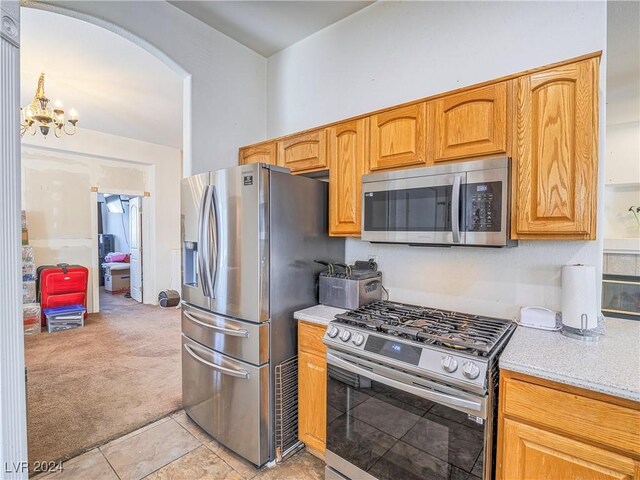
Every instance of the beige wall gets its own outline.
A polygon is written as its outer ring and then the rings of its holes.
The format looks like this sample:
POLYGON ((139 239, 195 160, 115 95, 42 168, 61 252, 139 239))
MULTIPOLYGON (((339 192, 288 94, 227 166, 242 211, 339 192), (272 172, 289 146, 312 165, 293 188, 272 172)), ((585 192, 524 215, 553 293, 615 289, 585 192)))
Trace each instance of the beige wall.
MULTIPOLYGON (((146 237, 148 241, 142 245, 146 250, 144 303, 154 303, 159 290, 179 286, 179 263, 175 261, 179 247, 179 184, 181 176, 180 150, 86 130, 81 130, 77 137, 41 140, 39 136, 24 139, 22 147, 22 207, 27 213, 30 243, 34 248, 36 265, 62 263, 81 264, 91 269, 94 264, 94 231, 97 227, 92 218, 95 196, 91 192, 92 187, 97 187, 101 192, 114 193, 151 192, 147 202, 148 209, 145 214, 148 219, 146 237)), ((91 280, 88 295, 88 311, 93 311, 91 280)))

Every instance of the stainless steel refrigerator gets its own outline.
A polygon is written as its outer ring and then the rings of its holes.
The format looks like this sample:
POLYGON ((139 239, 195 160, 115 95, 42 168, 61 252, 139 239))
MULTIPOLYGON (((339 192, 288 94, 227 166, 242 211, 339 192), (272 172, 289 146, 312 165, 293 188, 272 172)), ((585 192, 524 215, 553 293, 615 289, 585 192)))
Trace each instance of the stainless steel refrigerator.
POLYGON ((328 237, 328 185, 318 180, 290 175, 286 170, 261 164, 251 164, 198 175, 183 180, 181 188, 182 236, 182 361, 183 402, 186 413, 206 431, 224 445, 259 467, 275 457, 277 423, 275 413, 277 368, 297 355, 297 325, 292 312, 316 304, 317 273, 322 268, 312 260, 344 261, 344 240, 328 237))

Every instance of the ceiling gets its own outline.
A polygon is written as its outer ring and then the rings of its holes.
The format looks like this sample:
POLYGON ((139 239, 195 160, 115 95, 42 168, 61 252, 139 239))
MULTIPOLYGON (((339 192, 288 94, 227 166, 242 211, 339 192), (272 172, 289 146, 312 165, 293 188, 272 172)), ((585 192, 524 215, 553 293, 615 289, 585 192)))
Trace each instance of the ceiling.
POLYGON ((640 2, 608 1, 607 6, 607 111, 607 124, 612 125, 640 121, 640 44, 638 40, 640 36, 640 2))
POLYGON ((372 1, 266 1, 170 1, 173 5, 262 55, 268 57, 293 44, 373 3, 372 1))
POLYGON ((92 24, 66 16, 30 8, 21 8, 21 106, 27 105, 32 100, 40 73, 45 72, 45 93, 50 100, 61 99, 67 112, 73 106, 79 113, 78 136, 84 128, 182 149, 182 80, 174 71, 142 48, 112 32, 92 24))

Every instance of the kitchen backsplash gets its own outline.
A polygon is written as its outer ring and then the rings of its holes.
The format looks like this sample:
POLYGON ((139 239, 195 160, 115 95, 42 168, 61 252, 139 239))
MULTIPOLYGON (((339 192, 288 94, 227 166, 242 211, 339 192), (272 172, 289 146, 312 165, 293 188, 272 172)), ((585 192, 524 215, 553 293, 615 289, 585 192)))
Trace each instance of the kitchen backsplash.
MULTIPOLYGON (((383 284, 389 291, 392 300, 506 318, 515 318, 523 305, 542 306, 560 311, 561 303, 561 267, 566 264, 584 263, 594 265, 593 259, 601 258, 598 250, 602 248, 601 241, 590 242, 586 241, 563 242, 557 241, 521 241, 515 248, 435 247, 411 247, 403 245, 373 244, 355 239, 348 239, 346 243, 346 257, 349 262, 375 255, 383 275, 383 284)), ((596 264, 597 276, 601 275, 603 266, 596 264)))

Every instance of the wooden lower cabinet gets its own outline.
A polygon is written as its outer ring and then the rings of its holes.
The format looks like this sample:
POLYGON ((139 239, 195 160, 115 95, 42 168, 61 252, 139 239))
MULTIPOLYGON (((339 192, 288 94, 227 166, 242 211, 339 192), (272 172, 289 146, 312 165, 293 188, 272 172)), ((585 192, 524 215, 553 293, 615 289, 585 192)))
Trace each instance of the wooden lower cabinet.
POLYGON ((570 479, 593 480, 620 479, 640 479, 640 404, 630 401, 506 371, 501 371, 497 468, 496 479, 513 480, 561 480, 570 479))
POLYGON ((299 350, 298 355, 298 435, 300 440, 305 443, 310 451, 323 458, 326 446, 326 398, 327 376, 326 349, 321 340, 325 330, 325 326, 300 321, 298 327, 299 350))
POLYGON ((504 419, 503 441, 508 447, 508 453, 504 458, 501 479, 538 479, 542 480, 593 479, 639 479, 639 463, 629 457, 617 454, 607 450, 513 420, 504 419))
POLYGON ((327 371, 326 358, 304 352, 300 352, 298 357, 299 373, 299 439, 320 454, 324 454, 326 443, 326 393, 327 371))

